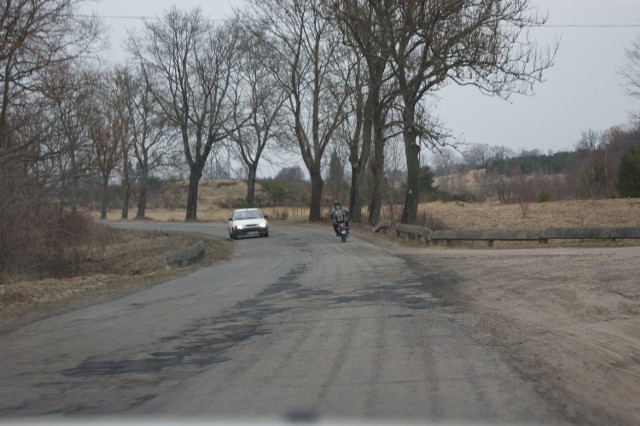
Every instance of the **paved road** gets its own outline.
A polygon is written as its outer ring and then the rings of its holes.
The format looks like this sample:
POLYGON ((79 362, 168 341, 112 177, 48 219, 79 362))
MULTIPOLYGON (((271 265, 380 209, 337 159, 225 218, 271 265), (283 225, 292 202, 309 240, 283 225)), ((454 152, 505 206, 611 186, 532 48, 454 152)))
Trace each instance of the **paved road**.
MULTIPOLYGON (((304 418, 427 421, 558 423, 531 384, 520 379, 493 350, 478 345, 456 318, 456 308, 431 296, 430 289, 443 284, 447 277, 418 275, 403 259, 354 236, 344 245, 326 229, 291 226, 272 226, 271 237, 234 241, 235 251, 230 261, 113 301, 49 318, 0 336, 0 419, 52 416, 87 416, 101 419, 126 418, 145 419, 156 416, 239 419, 300 417, 304 418)), ((170 224, 161 226, 226 236, 225 226, 170 224)))

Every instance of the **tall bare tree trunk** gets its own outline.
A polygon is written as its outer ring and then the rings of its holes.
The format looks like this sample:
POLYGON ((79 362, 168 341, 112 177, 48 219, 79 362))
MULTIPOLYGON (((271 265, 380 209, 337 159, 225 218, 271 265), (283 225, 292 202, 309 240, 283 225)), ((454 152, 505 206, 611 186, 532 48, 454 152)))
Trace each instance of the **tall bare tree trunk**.
POLYGON ((109 176, 104 173, 102 177, 101 192, 101 219, 107 219, 108 207, 108 184, 109 176))
POLYGON ((384 133, 385 117, 384 106, 379 100, 373 103, 373 116, 374 157, 371 166, 373 177, 373 181, 372 196, 369 211, 369 224, 373 226, 377 225, 380 219, 382 205, 383 203, 384 183, 385 143, 384 133))
POLYGON ((420 168, 419 161, 420 147, 417 143, 417 137, 415 123, 415 103, 405 98, 405 108, 403 112, 403 131, 407 171, 407 187, 404 206, 401 221, 401 223, 408 224, 415 224, 417 216, 417 212, 419 200, 419 178, 420 168))
POLYGON ((250 166, 247 181, 247 192, 246 203, 248 208, 253 208, 255 203, 255 193, 256 177, 257 171, 255 166, 250 166))
POLYGON ((202 176, 202 167, 195 166, 191 168, 189 180, 188 194, 187 199, 187 208, 186 212, 185 221, 196 221, 197 219, 198 190, 200 180, 202 176))
POLYGON ((124 166, 123 175, 123 182, 124 190, 122 211, 121 218, 124 219, 128 219, 128 215, 130 199, 131 191, 131 186, 129 174, 129 157, 125 142, 122 143, 123 159, 123 168, 124 166))
POLYGON ((362 148, 360 153, 359 150, 360 144, 355 140, 351 148, 350 160, 352 171, 350 194, 350 202, 349 209, 351 216, 351 220, 356 223, 362 223, 363 191, 363 178, 369 161, 372 136, 372 123, 371 114, 372 96, 371 92, 367 97, 362 113, 362 148))
POLYGON ((73 151, 71 159, 71 207, 71 213, 76 214, 78 209, 78 203, 79 195, 80 179, 78 167, 75 158, 75 151, 73 151))
POLYGON ((351 220, 356 223, 362 223, 362 207, 363 203, 362 196, 362 186, 363 169, 358 162, 357 164, 352 164, 352 170, 350 194, 350 200, 349 209, 351 216, 351 220))
POLYGON ((143 167, 140 178, 140 182, 138 199, 136 219, 144 219, 146 215, 146 208, 148 188, 148 171, 146 167, 143 167))
POLYGON ((309 221, 318 221, 322 219, 321 209, 322 207, 322 198, 324 186, 324 182, 321 175, 319 168, 310 173, 311 185, 311 193, 310 208, 309 221))
POLYGON ((384 144, 382 136, 376 135, 374 143, 375 146, 373 159, 371 163, 371 167, 373 178, 373 182, 372 195, 369 210, 369 217, 368 221, 369 225, 373 226, 377 225, 380 219, 384 186, 384 144))

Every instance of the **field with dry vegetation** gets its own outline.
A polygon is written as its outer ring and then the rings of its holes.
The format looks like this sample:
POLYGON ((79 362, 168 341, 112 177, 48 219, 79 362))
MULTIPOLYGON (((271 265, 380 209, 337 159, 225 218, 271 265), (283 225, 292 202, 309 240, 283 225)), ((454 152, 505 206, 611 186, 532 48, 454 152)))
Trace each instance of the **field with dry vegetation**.
POLYGON ((470 203, 456 202, 446 203, 438 202, 421 205, 422 216, 430 215, 441 221, 446 229, 540 229, 548 227, 565 227, 576 228, 599 227, 635 227, 640 226, 640 199, 613 199, 611 200, 582 200, 517 204, 501 204, 497 202, 470 203))
MULTIPOLYGON (((511 204, 502 204, 497 201, 473 202, 430 202, 421 204, 418 217, 420 223, 434 229, 534 229, 550 227, 631 227, 640 226, 640 199, 607 199, 605 200, 583 200, 517 203, 511 204)), ((205 181, 201 182, 198 203, 198 220, 209 222, 225 222, 234 208, 231 206, 246 195, 246 183, 241 181, 219 180, 205 181)), ((305 207, 282 206, 261 208, 272 220, 299 223, 307 221, 309 210, 305 207)), ((162 221, 183 221, 185 216, 185 208, 156 208, 147 210, 147 219, 162 221)), ((402 205, 384 207, 380 218, 384 219, 398 220, 402 211, 402 205)), ((110 220, 120 220, 121 211, 113 210, 107 215, 110 220)), ((186 183, 185 181, 179 199, 186 200, 186 183)), ((331 207, 329 202, 326 207, 327 214, 331 207)), ((262 187, 258 184, 256 191, 260 192, 262 187)), ((98 212, 91 212, 96 217, 98 212)))

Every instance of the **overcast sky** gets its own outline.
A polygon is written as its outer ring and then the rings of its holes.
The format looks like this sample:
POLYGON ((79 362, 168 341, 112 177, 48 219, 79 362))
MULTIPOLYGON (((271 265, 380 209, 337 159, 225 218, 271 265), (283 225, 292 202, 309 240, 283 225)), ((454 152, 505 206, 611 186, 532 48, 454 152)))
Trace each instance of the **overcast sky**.
MULTIPOLYGON (((640 33, 640 0, 532 0, 542 13, 549 13, 548 27, 532 29, 532 36, 541 45, 552 43, 555 38, 561 38, 560 47, 553 68, 546 72, 546 82, 536 86, 536 94, 532 96, 513 96, 509 102, 481 95, 474 88, 449 86, 438 93, 439 99, 435 113, 455 135, 470 143, 506 146, 516 151, 537 149, 545 153, 549 151, 573 150, 583 131, 590 130, 605 130, 613 126, 630 124, 629 112, 640 111, 640 100, 634 101, 625 95, 621 79, 616 73, 616 69, 623 65, 626 57, 624 51, 640 33)), ((113 58, 124 57, 120 47, 127 28, 142 28, 142 21, 134 17, 156 17, 177 3, 181 9, 188 10, 200 5, 205 14, 213 19, 223 19, 231 14, 233 7, 242 7, 242 1, 218 0, 182 0, 178 2, 167 0, 103 0, 88 7, 104 18, 112 36, 112 51, 107 53, 113 58)))

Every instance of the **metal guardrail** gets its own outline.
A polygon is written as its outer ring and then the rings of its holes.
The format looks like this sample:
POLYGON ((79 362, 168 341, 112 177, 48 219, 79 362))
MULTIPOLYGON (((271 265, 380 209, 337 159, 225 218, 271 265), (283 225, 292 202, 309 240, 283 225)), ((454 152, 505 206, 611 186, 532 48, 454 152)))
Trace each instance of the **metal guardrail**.
POLYGON ((373 228, 374 232, 378 232, 383 229, 390 229, 399 236, 405 235, 410 238, 418 240, 423 239, 427 243, 436 245, 440 243, 450 244, 455 241, 484 241, 491 248, 495 241, 536 241, 545 243, 553 239, 576 240, 606 240, 629 239, 640 239, 640 228, 626 227, 571 228, 557 228, 510 230, 503 229, 495 230, 441 230, 433 231, 428 228, 415 225, 410 225, 398 223, 393 224, 389 221, 383 221, 373 228))

